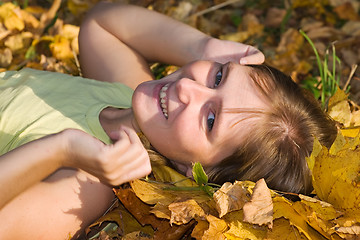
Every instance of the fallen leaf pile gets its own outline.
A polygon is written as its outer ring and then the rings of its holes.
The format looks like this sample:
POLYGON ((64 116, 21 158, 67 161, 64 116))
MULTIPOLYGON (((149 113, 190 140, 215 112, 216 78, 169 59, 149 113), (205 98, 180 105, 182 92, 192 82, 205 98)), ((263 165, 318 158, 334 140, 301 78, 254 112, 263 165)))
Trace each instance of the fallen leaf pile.
POLYGON ((95 224, 99 224, 105 221, 115 221, 120 226, 118 232, 127 240, 127 235, 136 233, 144 239, 179 239, 183 237, 192 237, 196 239, 316 239, 355 239, 360 232, 359 196, 360 188, 357 184, 360 161, 356 158, 357 152, 351 151, 354 147, 359 145, 360 129, 356 129, 357 133, 355 138, 345 136, 340 132, 338 137, 329 151, 318 143, 314 147, 314 153, 308 161, 314 161, 312 170, 314 175, 313 181, 315 190, 320 199, 307 196, 299 195, 300 200, 294 202, 267 188, 265 181, 262 179, 255 183, 244 181, 237 181, 233 183, 226 183, 211 197, 204 191, 194 188, 195 184, 190 182, 177 186, 169 183, 173 181, 172 174, 179 180, 179 174, 170 168, 158 166, 155 171, 167 172, 169 179, 137 180, 130 183, 130 187, 124 187, 114 190, 121 203, 119 210, 113 211, 95 224), (125 225, 123 219, 128 217, 129 213, 138 221, 130 220, 125 225), (348 162, 342 163, 344 155, 336 155, 340 152, 347 152, 348 162), (123 218, 124 207, 129 211, 123 218), (148 226, 152 226, 153 232, 149 231, 148 226), (113 217, 114 212, 118 213, 117 218, 113 217), (352 167, 357 162, 357 168, 352 167), (349 157, 353 153, 353 158, 349 157))
MULTIPOLYGON (((244 181, 225 184, 216 190, 210 186, 204 176, 194 182, 166 166, 153 166, 153 177, 143 180, 137 180, 114 190, 119 201, 108 213, 89 227, 88 238, 93 239, 273 239, 360 239, 360 152, 360 109, 357 105, 360 101, 360 69, 355 67, 360 61, 360 2, 356 0, 303 0, 273 1, 259 0, 255 1, 239 0, 180 0, 174 1, 156 0, 121 0, 160 12, 184 22, 214 37, 246 43, 257 47, 265 53, 267 63, 289 74, 300 84, 311 75, 317 79, 319 75, 313 50, 298 30, 302 29, 314 43, 321 57, 331 50, 330 45, 334 44, 337 56, 342 60, 338 69, 342 76, 338 90, 328 103, 328 114, 339 123, 339 134, 329 150, 316 140, 312 154, 307 160, 313 175, 314 195, 310 196, 296 195, 298 202, 284 198, 290 193, 280 193, 268 189, 263 179, 255 183, 244 181), (342 90, 350 86, 350 96, 342 90)), ((0 1, 0 71, 15 70, 28 67, 77 75, 81 74, 78 60, 78 48, 77 37, 81 20, 88 10, 96 4, 99 0, 57 0, 51 1, 30 0, 26 1, 0 1)), ((174 66, 160 68, 161 74, 167 74, 174 66)))

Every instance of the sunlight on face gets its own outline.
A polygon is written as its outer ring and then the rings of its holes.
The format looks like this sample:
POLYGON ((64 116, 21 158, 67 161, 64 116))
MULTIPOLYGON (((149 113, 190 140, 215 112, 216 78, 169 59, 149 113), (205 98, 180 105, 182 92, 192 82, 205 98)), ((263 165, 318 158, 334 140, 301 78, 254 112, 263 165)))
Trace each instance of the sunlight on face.
POLYGON ((224 109, 264 109, 266 106, 249 74, 252 68, 234 63, 221 64, 208 61, 198 61, 189 64, 172 74, 160 80, 145 82, 138 86, 133 96, 133 109, 138 125, 154 147, 162 154, 175 162, 178 167, 185 166, 191 166, 191 162, 199 162, 204 166, 212 166, 233 153, 239 145, 244 136, 250 133, 254 122, 251 118, 247 119, 246 113, 225 113, 224 109))

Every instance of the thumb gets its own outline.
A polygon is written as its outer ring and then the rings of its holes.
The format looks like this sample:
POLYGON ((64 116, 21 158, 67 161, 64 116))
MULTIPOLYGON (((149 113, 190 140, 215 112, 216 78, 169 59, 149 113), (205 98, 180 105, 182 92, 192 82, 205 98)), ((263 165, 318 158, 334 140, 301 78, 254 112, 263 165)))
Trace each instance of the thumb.
POLYGON ((240 60, 240 64, 244 65, 249 64, 262 64, 264 62, 265 58, 264 54, 258 50, 257 50, 252 53, 251 52, 246 56, 241 58, 240 60))
POLYGON ((125 136, 126 136, 126 133, 123 128, 119 128, 121 129, 111 131, 109 134, 110 139, 114 142, 116 142, 125 136))

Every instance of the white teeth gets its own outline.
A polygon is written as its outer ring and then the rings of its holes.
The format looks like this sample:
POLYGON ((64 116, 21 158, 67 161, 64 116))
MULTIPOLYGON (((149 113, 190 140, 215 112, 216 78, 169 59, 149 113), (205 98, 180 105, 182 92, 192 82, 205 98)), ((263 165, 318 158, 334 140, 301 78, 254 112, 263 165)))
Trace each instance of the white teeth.
POLYGON ((159 97, 161 104, 162 111, 165 117, 168 118, 168 112, 166 102, 166 96, 167 96, 166 92, 168 89, 169 83, 165 85, 161 88, 159 95, 159 97))
POLYGON ((163 89, 161 89, 160 96, 161 99, 165 97, 166 97, 166 93, 162 91, 166 91, 163 89))

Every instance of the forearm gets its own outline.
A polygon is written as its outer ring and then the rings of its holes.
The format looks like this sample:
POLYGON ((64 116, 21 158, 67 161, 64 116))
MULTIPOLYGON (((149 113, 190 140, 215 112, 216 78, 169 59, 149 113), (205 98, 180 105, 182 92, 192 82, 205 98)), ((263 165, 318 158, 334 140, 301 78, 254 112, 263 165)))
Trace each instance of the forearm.
POLYGON ((42 138, 24 145, 5 154, 0 157, 0 192, 1 196, 0 201, 0 209, 6 205, 10 201, 30 187, 44 179, 61 167, 62 159, 61 147, 62 141, 60 134, 54 135, 42 138))
MULTIPOLYGON (((95 9, 91 11, 87 19, 84 24, 97 24, 115 37, 123 43, 138 53, 148 61, 162 62, 181 66, 189 62, 200 58, 205 44, 209 37, 196 29, 154 11, 150 11, 143 8, 129 5, 101 3, 95 9), (86 23, 87 20, 94 23, 86 23)), ((114 46, 101 46, 101 48, 111 48, 114 46)))

